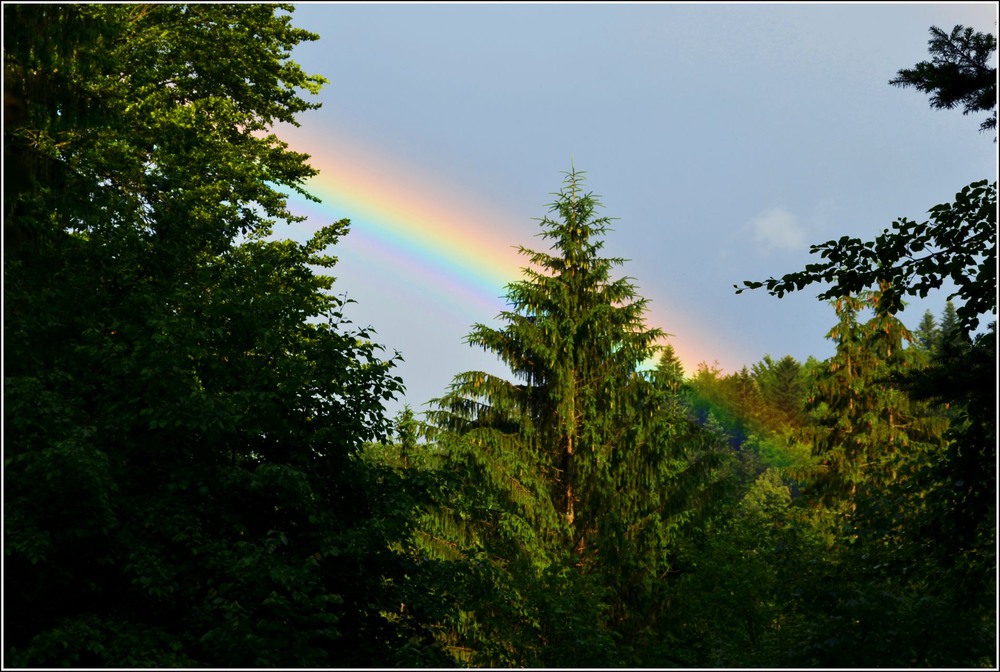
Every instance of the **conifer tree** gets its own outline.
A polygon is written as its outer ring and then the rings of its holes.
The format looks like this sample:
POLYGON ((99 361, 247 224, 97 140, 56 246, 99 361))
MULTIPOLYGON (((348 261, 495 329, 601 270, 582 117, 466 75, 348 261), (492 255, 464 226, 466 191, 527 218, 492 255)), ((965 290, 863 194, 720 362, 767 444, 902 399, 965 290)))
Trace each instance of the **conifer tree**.
POLYGON ((663 349, 657 365, 657 370, 663 383, 675 393, 679 392, 683 383, 685 375, 683 365, 677 356, 673 346, 668 344, 663 349))
POLYGON ((684 368, 672 345, 667 344, 661 353, 655 369, 654 382, 667 392, 669 401, 667 408, 671 415, 678 416, 684 413, 690 413, 691 410, 685 398, 686 394, 684 368))
POLYGON ((931 312, 926 310, 915 333, 916 338, 915 343, 922 351, 928 355, 934 351, 940 332, 936 320, 931 312))
POLYGON ((846 503, 851 508, 860 486, 881 487, 895 480, 902 452, 913 450, 912 442, 940 438, 940 422, 929 418, 926 409, 916 407, 894 382, 913 365, 913 354, 904 348, 904 343, 913 342, 914 336, 894 316, 878 309, 881 292, 871 291, 835 300, 834 304, 839 320, 827 336, 838 344, 836 352, 817 382, 810 405, 819 417, 820 430, 815 438, 814 453, 821 459, 820 470, 813 475, 818 497, 827 504, 846 503), (873 317, 865 323, 858 322, 858 314, 867 309, 875 311, 873 317))
POLYGON ((997 124, 997 104, 996 67, 990 67, 997 44, 997 38, 989 33, 979 32, 970 27, 956 25, 949 33, 935 25, 930 28, 929 52, 933 55, 932 60, 919 62, 912 68, 899 70, 896 77, 889 81, 892 86, 913 87, 922 92, 930 94, 931 107, 938 109, 952 109, 962 105, 964 115, 976 112, 991 112, 990 116, 981 123, 980 132, 995 129, 997 124))
POLYGON ((939 357, 946 356, 955 356, 966 350, 970 339, 968 334, 962 328, 954 303, 948 300, 942 312, 935 355, 939 357))
POLYGON ((789 354, 776 362, 766 355, 762 363, 754 366, 754 373, 758 381, 764 402, 772 409, 778 411, 778 418, 770 421, 775 426, 786 424, 800 424, 802 420, 802 411, 805 393, 805 385, 802 372, 802 365, 789 354))
MULTIPOLYGON (((454 497, 428 517, 423 543, 442 557, 458 557, 459 552, 487 559, 494 577, 517 589, 515 571, 541 573, 572 565, 578 575, 599 577, 615 590, 612 619, 627 620, 625 604, 636 601, 653 586, 670 532, 688 516, 689 497, 699 491, 699 476, 712 470, 714 457, 707 436, 686 420, 671 414, 670 389, 655 384, 638 367, 656 353, 662 331, 644 326, 645 299, 637 297, 630 278, 612 278, 612 271, 625 260, 599 256, 611 219, 597 215, 598 198, 583 191, 583 173, 572 170, 550 209, 554 216, 541 218, 542 239, 553 241, 549 253, 520 248, 533 266, 523 270, 524 279, 508 285, 509 309, 501 313, 502 329, 477 323, 467 341, 497 355, 510 367, 514 381, 476 371, 456 375, 450 391, 427 416, 436 429, 430 435, 449 452, 449 468, 462 475, 454 497)), ((532 613, 534 607, 522 602, 521 613, 532 613)))
POLYGON ((836 301, 839 323, 830 333, 838 348, 816 384, 810 406, 820 428, 813 447, 820 464, 806 471, 806 496, 819 529, 827 529, 828 546, 821 563, 829 563, 816 584, 803 590, 806 627, 800 632, 801 648, 788 662, 838 667, 896 664, 902 661, 911 666, 961 665, 981 658, 989 623, 983 620, 983 605, 992 603, 975 576, 982 566, 966 574, 964 570, 985 559, 982 554, 957 571, 955 557, 973 557, 973 553, 955 551, 948 512, 962 479, 948 472, 958 445, 946 432, 950 419, 925 399, 913 395, 914 384, 931 371, 925 350, 902 345, 915 339, 889 312, 879 310, 880 292, 869 292, 836 301), (865 323, 858 320, 858 314, 870 309, 875 315, 865 323))

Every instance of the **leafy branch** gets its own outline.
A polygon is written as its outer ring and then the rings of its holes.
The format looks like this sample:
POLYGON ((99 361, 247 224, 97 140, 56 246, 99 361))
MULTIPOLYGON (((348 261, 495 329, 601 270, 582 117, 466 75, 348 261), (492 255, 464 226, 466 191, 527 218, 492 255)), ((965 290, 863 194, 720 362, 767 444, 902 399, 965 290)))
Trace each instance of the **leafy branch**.
POLYGON ((833 299, 874 287, 883 286, 880 309, 891 314, 903 310, 903 296, 926 297, 930 290, 940 288, 946 278, 956 285, 948 299, 960 299, 963 303, 957 312, 965 332, 972 332, 977 328, 983 315, 996 312, 996 182, 989 184, 984 180, 969 185, 956 195, 955 202, 938 205, 929 210, 930 220, 922 222, 901 218, 874 240, 865 242, 848 236, 811 246, 810 251, 827 261, 807 265, 804 270, 761 281, 743 281, 743 287, 735 286, 737 295, 748 289, 766 288, 769 293, 780 298, 785 294, 819 282, 833 284, 817 297, 822 300, 833 299), (926 250, 930 251, 922 257, 913 256, 926 250))

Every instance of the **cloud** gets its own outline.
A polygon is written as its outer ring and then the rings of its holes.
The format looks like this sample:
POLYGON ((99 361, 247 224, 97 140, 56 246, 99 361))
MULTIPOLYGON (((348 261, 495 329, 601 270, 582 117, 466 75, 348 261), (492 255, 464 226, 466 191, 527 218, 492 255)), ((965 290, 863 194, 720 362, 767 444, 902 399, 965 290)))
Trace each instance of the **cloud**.
POLYGON ((793 251, 801 249, 806 242, 804 229, 795 216, 781 207, 767 210, 757 215, 751 220, 750 225, 755 242, 759 250, 766 253, 776 250, 781 251, 793 251))

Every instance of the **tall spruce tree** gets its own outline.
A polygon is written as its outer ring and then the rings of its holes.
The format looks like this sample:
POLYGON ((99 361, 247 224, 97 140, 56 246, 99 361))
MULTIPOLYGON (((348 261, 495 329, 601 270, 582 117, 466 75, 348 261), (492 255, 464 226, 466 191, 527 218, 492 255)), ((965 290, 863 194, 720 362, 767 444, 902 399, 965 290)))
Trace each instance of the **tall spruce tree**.
MULTIPOLYGON (((668 386, 655 384, 638 366, 655 354, 662 331, 644 326, 645 299, 638 298, 629 278, 612 279, 612 271, 625 260, 599 256, 611 220, 597 215, 598 199, 583 190, 583 173, 572 170, 551 208, 554 218, 541 218, 542 239, 553 241, 549 253, 520 248, 533 267, 524 269, 524 279, 508 285, 509 310, 502 312, 503 329, 476 324, 467 341, 497 355, 509 366, 515 381, 475 371, 459 374, 429 418, 437 430, 431 434, 448 451, 450 468, 462 476, 461 492, 429 516, 423 540, 428 551, 455 558, 457 552, 483 559, 507 585, 516 587, 515 571, 540 576, 573 566, 577 578, 561 582, 586 581, 596 596, 602 585, 613 590, 608 624, 621 627, 652 588, 667 559, 664 552, 671 531, 689 515, 691 497, 718 460, 707 434, 676 413, 668 386)), ((520 613, 581 614, 580 608, 552 610, 545 604, 557 596, 551 594, 538 605, 521 602, 520 613)), ((542 619, 539 635, 549 640, 554 625, 542 619)), ((541 658, 545 664, 566 664, 566 659, 541 658)), ((530 592, 521 584, 520 597, 530 592)))
POLYGON ((834 304, 839 320, 827 336, 838 344, 836 352, 817 381, 810 405, 818 417, 820 428, 815 438, 814 451, 821 460, 820 469, 812 475, 818 497, 831 506, 839 502, 852 506, 859 487, 880 488, 894 482, 902 454, 914 450, 913 441, 936 441, 940 445, 941 421, 930 418, 927 409, 913 403, 895 383, 913 364, 914 354, 903 345, 914 341, 914 337, 897 318, 877 309, 882 293, 871 291, 835 300, 834 304), (874 311, 873 317, 864 323, 859 322, 858 314, 867 309, 874 311))

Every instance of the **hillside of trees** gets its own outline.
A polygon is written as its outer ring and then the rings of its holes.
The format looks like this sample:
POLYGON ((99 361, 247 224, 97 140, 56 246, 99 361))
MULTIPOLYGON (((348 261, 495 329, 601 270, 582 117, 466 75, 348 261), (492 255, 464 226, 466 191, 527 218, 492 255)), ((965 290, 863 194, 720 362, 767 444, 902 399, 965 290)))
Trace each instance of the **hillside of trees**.
MULTIPOLYGON (((285 203, 316 171, 270 130, 317 106, 307 99, 326 83, 291 60, 294 46, 320 37, 293 25, 292 6, 240 4, 4 5, 4 667, 993 667, 997 666, 996 557, 996 182, 957 185, 953 203, 929 204, 925 222, 900 219, 873 241, 844 238, 812 247, 819 261, 785 276, 746 281, 741 289, 782 295, 824 282, 834 354, 826 360, 771 356, 728 375, 706 364, 686 372, 662 332, 645 324, 646 301, 622 271, 625 260, 603 255, 610 220, 582 171, 569 170, 540 226, 539 250, 522 247, 524 275, 510 286, 499 326, 473 325, 467 343, 497 355, 511 376, 459 371, 428 414, 387 417, 383 406, 405 388, 382 344, 345 319, 329 270, 349 220, 328 224, 303 244, 281 238, 280 225, 297 221, 285 203), (904 299, 940 290, 955 287, 944 312, 903 324, 904 299)), ((904 70, 890 83, 930 94, 932 106, 994 113, 981 130, 996 129, 995 37, 960 27, 930 30, 932 60, 904 70)))

